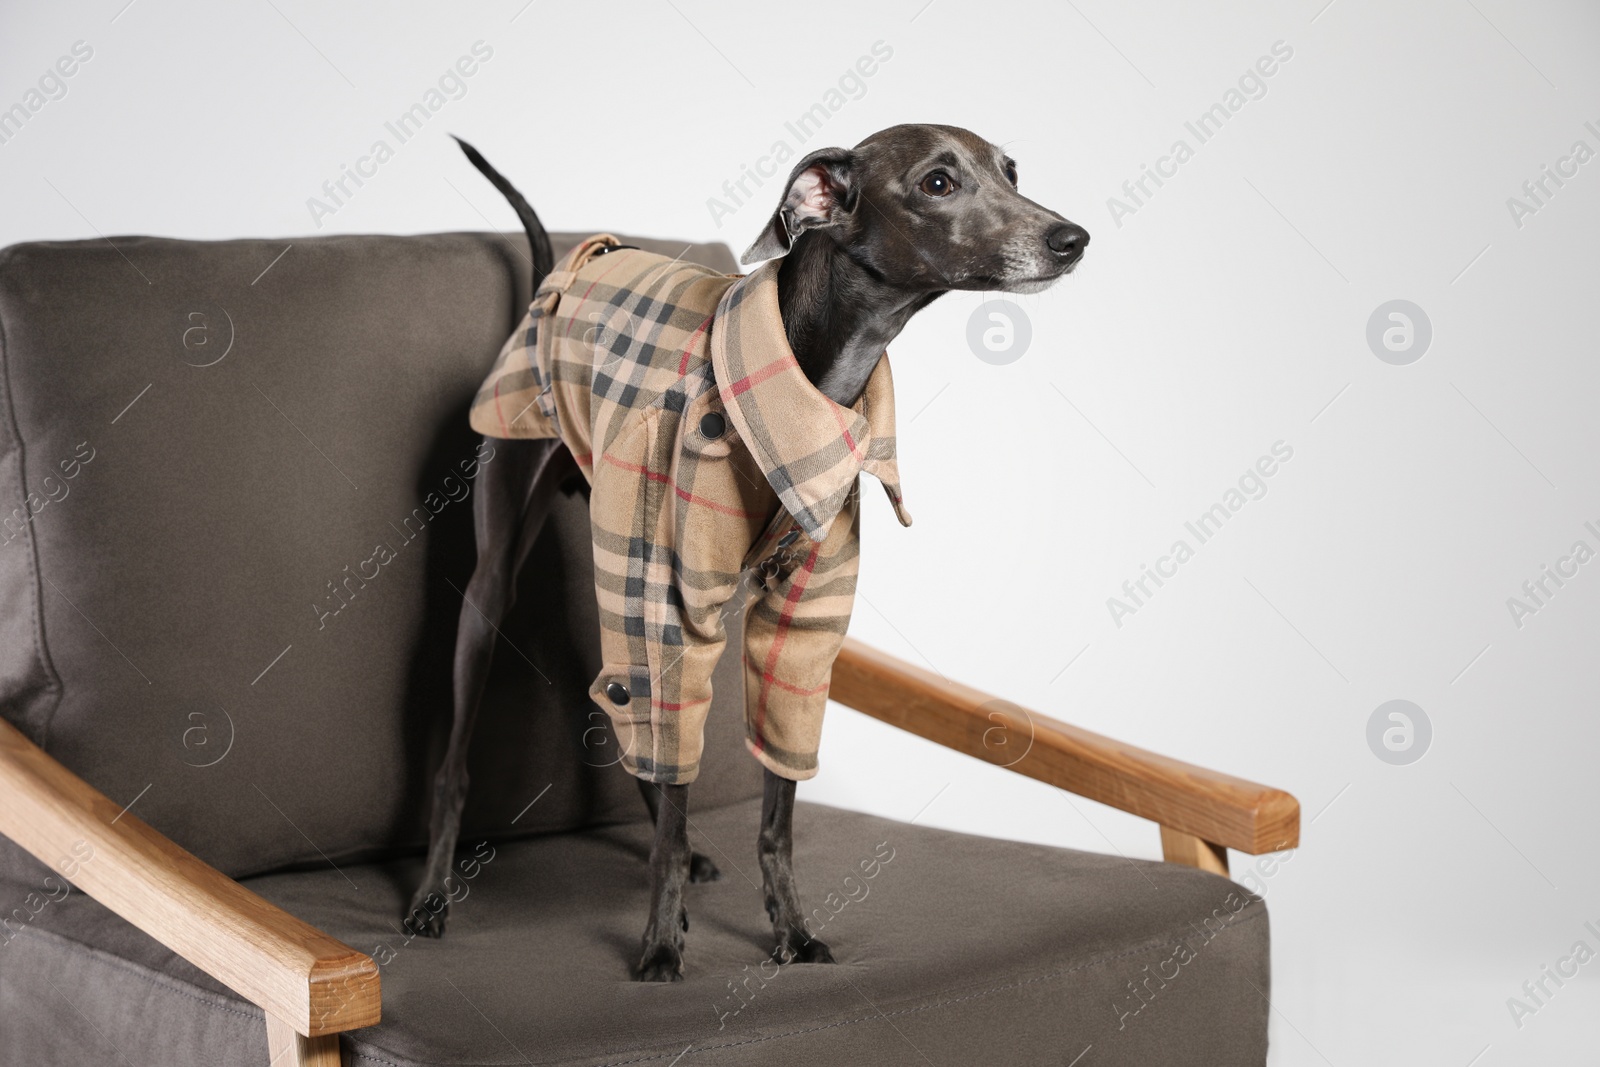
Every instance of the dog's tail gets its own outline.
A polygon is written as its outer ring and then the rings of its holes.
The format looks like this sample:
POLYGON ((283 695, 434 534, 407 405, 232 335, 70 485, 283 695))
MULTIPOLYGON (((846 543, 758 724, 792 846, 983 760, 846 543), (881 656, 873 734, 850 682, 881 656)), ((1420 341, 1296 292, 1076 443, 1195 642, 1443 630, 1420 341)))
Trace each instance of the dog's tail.
POLYGON ((470 143, 452 135, 472 164, 506 197, 518 216, 527 235, 533 260, 533 283, 535 291, 554 266, 554 254, 548 234, 538 217, 522 194, 503 176, 470 143))

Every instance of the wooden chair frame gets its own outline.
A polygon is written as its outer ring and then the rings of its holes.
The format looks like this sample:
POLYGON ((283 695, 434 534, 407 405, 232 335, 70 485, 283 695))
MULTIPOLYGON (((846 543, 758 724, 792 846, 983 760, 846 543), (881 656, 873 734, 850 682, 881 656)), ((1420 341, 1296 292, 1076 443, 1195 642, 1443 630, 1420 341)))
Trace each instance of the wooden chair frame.
MULTIPOLYGON (((101 903, 264 1011, 272 1067, 340 1067, 339 1032, 374 1025, 380 1019, 380 980, 375 961, 278 908, 194 857, 74 775, 9 723, 0 718, 0 831, 101 903)), ((1159 823, 1165 860, 1226 875, 1228 848, 1254 854, 1297 846, 1300 805, 1287 793, 1164 757, 1027 711, 848 639, 834 667, 830 698, 944 746, 1159 823)))

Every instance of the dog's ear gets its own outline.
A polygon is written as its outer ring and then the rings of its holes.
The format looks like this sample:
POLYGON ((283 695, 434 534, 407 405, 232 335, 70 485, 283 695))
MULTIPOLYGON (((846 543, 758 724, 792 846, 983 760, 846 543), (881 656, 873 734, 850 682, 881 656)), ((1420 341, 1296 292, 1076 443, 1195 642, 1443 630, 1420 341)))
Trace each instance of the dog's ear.
POLYGON ((825 148, 810 153, 797 163, 789 176, 783 200, 756 240, 742 256, 741 263, 748 264, 778 258, 787 254, 800 233, 809 228, 836 225, 845 219, 855 207, 857 198, 854 177, 854 152, 843 148, 825 148))

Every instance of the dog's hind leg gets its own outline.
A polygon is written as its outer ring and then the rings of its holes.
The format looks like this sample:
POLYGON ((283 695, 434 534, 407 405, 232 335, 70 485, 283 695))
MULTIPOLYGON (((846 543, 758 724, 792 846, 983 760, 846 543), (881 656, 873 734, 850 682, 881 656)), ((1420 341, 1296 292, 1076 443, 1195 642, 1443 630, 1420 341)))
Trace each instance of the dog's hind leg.
MULTIPOLYGON (((710 858, 698 852, 691 852, 688 882, 697 884, 718 881, 721 877, 720 871, 710 858)), ((653 824, 658 823, 661 798, 660 791, 662 787, 641 779, 636 779, 648 810, 653 824)))
POLYGON ((689 786, 685 785, 649 786, 658 791, 654 840, 650 856, 651 884, 651 913, 642 944, 640 960, 633 973, 636 980, 662 982, 682 980, 684 932, 689 926, 684 900, 684 891, 689 869, 690 852, 687 833, 687 807, 689 786))
POLYGON ((406 915, 406 925, 427 936, 442 936, 451 897, 450 876, 468 784, 467 755, 481 697, 491 665, 499 626, 515 602, 518 575, 565 480, 579 472, 567 449, 555 439, 494 440, 494 455, 481 463, 475 482, 474 521, 478 558, 461 607, 454 662, 454 716, 446 756, 435 778, 430 825, 430 847, 424 875, 406 915))
POLYGON ((805 926, 795 887, 792 858, 793 824, 796 783, 765 769, 763 807, 758 844, 758 857, 762 872, 766 908, 773 925, 776 941, 773 957, 777 962, 833 963, 834 959, 827 945, 809 934, 805 926))

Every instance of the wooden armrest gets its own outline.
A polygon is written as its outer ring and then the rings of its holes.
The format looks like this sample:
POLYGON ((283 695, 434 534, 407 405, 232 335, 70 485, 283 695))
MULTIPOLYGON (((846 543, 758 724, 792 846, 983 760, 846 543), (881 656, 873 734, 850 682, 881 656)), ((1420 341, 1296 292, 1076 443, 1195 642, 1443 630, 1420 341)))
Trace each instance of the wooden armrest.
POLYGON ((1164 830, 1253 854, 1284 849, 1298 845, 1299 804, 1286 792, 1162 756, 1058 721, 943 678, 847 637, 833 668, 830 698, 939 744, 1161 824, 1164 830))
MULTIPOLYGON (((326 1038, 304 1046, 325 1050, 338 1032, 379 1022, 379 973, 375 961, 264 900, 187 852, 77 777, 4 720, 0 718, 0 832, 61 873, 78 888, 265 1011, 269 1021, 306 1038, 326 1038)), ((272 1044, 285 1048, 281 1031, 272 1044)))

